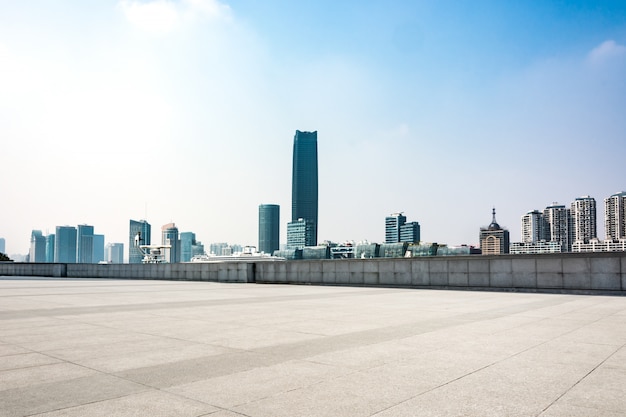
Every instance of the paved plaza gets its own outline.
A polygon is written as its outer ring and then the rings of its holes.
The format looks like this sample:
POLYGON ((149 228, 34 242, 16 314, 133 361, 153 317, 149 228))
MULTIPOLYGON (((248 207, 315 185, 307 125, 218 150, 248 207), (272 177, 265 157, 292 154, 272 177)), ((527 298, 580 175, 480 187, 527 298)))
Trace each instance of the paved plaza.
POLYGON ((313 416, 625 416, 626 404, 626 297, 373 288, 114 280, 86 280, 0 277, 0 416, 210 416, 214 417, 313 416))

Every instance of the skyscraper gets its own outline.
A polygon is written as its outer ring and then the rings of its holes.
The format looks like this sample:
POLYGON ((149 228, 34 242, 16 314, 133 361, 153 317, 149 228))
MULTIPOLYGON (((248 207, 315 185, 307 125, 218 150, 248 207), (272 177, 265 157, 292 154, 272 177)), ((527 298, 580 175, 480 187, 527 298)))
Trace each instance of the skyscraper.
POLYGON ((279 235, 280 209, 279 205, 271 204, 263 204, 259 206, 259 236, 258 251, 269 254, 273 254, 274 251, 279 249, 279 235))
POLYGON ((139 245, 151 245, 151 225, 145 220, 136 221, 131 219, 129 229, 129 263, 142 263, 143 259, 143 256, 139 249, 135 244, 135 240, 138 234, 140 234, 140 238, 139 245))
POLYGON ((93 234, 93 247, 92 262, 97 263, 105 261, 105 236, 100 234, 93 234))
POLYGON ((0 253, 5 253, 6 249, 6 242, 4 238, 0 238, 0 253))
POLYGON ((620 192, 622 193, 617 193, 605 199, 605 240, 613 240, 626 239, 626 192, 620 192))
POLYGON ((76 263, 77 247, 77 232, 76 228, 69 226, 57 226, 56 229, 55 245, 54 252, 55 253, 54 262, 59 263, 76 263))
POLYGON ((596 200, 589 196, 582 196, 584 197, 577 198, 571 204, 571 211, 573 231, 573 242, 580 242, 589 243, 590 240, 597 239, 596 200))
POLYGON ((46 257, 45 248, 46 250, 45 237, 40 230, 32 230, 31 235, 31 242, 29 254, 30 256, 30 262, 42 263, 46 261, 46 257))
POLYGON ((313 246, 317 245, 318 222, 318 166, 317 143, 317 132, 302 132, 297 130, 294 138, 293 153, 292 178, 292 222, 298 222, 300 218, 309 223, 310 232, 307 236, 306 246, 313 246))
POLYGON ((195 244, 196 246, 196 237, 195 233, 191 232, 181 232, 180 235, 180 262, 190 262, 193 255, 193 251, 192 249, 195 244))
POLYGON ((385 218, 385 243, 395 243, 400 242, 400 229, 406 222, 406 217, 401 213, 393 213, 385 218))
POLYGON ((54 258, 55 246, 55 234, 48 234, 46 237, 46 262, 51 263, 55 262, 54 258))
POLYGON ((535 243, 544 240, 549 240, 546 223, 542 213, 537 210, 533 210, 522 216, 521 221, 521 235, 523 243, 535 243))
POLYGON ((171 247, 165 250, 165 258, 166 262, 171 263, 176 263, 180 261, 180 246, 178 229, 174 223, 169 223, 162 226, 162 245, 168 245, 171 247))
POLYGON ((496 221, 495 208, 492 208, 492 223, 486 228, 481 228, 479 236, 480 246, 483 255, 496 255, 509 253, 510 247, 510 239, 508 230, 502 228, 496 221))
POLYGON ((558 205, 558 203, 553 203, 553 205, 545 208, 543 212, 543 216, 546 222, 550 241, 560 243, 563 252, 570 252, 572 246, 574 233, 572 223, 571 210, 562 205, 558 205))
POLYGON ((94 227, 89 225, 78 225, 77 242, 77 247, 76 263, 93 263, 93 253, 94 227))

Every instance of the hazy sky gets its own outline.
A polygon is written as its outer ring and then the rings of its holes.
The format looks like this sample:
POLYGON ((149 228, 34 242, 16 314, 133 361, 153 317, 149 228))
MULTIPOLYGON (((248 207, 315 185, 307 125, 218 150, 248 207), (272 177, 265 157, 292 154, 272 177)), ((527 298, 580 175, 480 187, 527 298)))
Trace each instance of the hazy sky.
POLYGON ((598 228, 603 239, 603 198, 626 189, 626 1, 430 1, 291 1, 225 0, 85 1, 0 1, 0 174, 1 178, 0 229, 8 254, 27 253, 31 229, 53 232, 56 225, 90 224, 110 242, 128 243, 128 219, 147 218, 158 238, 161 225, 174 221, 181 232, 194 231, 200 241, 257 244, 258 204, 280 204, 282 244, 291 212, 291 153, 295 130, 318 130, 320 186, 319 240, 384 240, 384 216, 402 210, 410 221, 420 221, 423 241, 453 244, 478 244, 479 228, 490 223, 492 206, 496 206, 498 222, 510 230, 512 241, 520 241, 520 215, 556 202, 568 205, 578 196, 590 195, 598 200, 598 228))

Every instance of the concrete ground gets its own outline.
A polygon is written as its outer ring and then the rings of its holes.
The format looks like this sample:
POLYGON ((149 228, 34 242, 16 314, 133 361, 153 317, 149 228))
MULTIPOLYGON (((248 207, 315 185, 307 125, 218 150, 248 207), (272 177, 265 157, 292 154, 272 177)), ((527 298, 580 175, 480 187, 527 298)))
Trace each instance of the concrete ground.
POLYGON ((625 416, 626 410, 626 299, 622 297, 398 289, 112 280, 33 279, 2 277, 0 281, 0 416, 291 416, 625 416))

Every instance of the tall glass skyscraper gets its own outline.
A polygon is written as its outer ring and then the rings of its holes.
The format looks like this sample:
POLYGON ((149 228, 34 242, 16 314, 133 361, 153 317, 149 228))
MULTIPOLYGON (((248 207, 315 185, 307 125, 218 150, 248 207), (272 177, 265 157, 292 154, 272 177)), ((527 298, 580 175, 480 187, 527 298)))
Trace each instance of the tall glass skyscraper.
POLYGON ((271 204, 263 204, 259 206, 259 239, 258 248, 259 252, 263 252, 269 254, 273 254, 274 251, 279 249, 279 233, 280 211, 279 205, 271 204))
POLYGON ((162 235, 162 245, 168 245, 171 247, 169 249, 165 249, 165 258, 166 262, 171 263, 176 263, 180 262, 180 251, 179 232, 177 228, 174 223, 169 223, 161 227, 162 235))
POLYGON ((56 229, 54 253, 54 262, 59 263, 76 263, 77 247, 77 231, 75 227, 67 226, 57 226, 56 229))
POLYGON ((93 254, 94 232, 94 227, 89 225, 78 225, 77 246, 77 263, 93 263, 93 254))
POLYGON ((310 238, 306 243, 306 246, 317 246, 318 217, 318 167, 317 144, 317 131, 313 132, 306 132, 296 131, 294 139, 293 153, 292 186, 292 223, 302 219, 311 224, 312 230, 310 238))
POLYGON ((140 232, 140 238, 139 245, 151 245, 151 225, 145 220, 136 221, 131 219, 129 229, 129 263, 142 263, 143 256, 139 249, 135 244, 135 239, 140 232))

